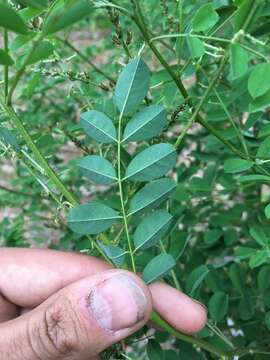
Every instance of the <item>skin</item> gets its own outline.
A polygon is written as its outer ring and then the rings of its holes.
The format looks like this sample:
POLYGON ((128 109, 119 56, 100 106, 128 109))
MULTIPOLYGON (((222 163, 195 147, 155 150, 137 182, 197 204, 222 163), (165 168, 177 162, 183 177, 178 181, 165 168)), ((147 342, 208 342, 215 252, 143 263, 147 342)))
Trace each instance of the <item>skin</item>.
MULTIPOLYGON (((0 359, 10 359, 15 360, 23 358, 27 360, 38 359, 46 360, 67 359, 95 359, 102 350, 135 332, 148 321, 152 308, 156 309, 163 318, 177 329, 188 334, 194 334, 204 327, 206 320, 206 311, 202 305, 194 301, 184 294, 161 282, 154 283, 147 287, 136 275, 126 271, 113 269, 103 261, 93 257, 74 253, 49 250, 13 248, 1 248, 0 253, 0 334, 1 332, 0 343, 1 352, 0 359), (85 304, 89 288, 94 289, 97 285, 120 275, 127 276, 134 281, 144 294, 146 301, 144 316, 135 324, 127 327, 123 330, 109 332, 101 327, 85 304), (47 338, 48 329, 42 332, 44 319, 49 314, 48 319, 60 318, 62 337, 63 328, 70 339, 61 342, 58 330, 57 337, 58 343, 51 343, 47 338)), ((108 291, 113 291, 114 282, 111 282, 112 288, 108 287, 108 291)), ((119 316, 114 314, 117 321, 121 315, 120 311, 119 316)))

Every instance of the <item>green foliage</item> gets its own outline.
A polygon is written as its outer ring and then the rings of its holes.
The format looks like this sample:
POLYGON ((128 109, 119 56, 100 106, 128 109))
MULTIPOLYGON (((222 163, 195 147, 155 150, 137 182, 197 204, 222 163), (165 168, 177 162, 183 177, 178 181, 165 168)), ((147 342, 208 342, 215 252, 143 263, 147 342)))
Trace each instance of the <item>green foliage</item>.
POLYGON ((9 6, 5 4, 1 3, 0 4, 0 27, 10 30, 16 33, 22 34, 26 34, 27 32, 27 28, 23 20, 18 13, 9 6))
POLYGON ((170 255, 168 254, 162 253, 152 259, 146 266, 143 271, 142 276, 143 280, 148 284, 153 282, 167 274, 169 270, 170 270, 175 266, 175 262, 174 258, 170 255))
POLYGON ((209 307, 209 322, 207 327, 195 337, 188 338, 191 344, 169 337, 167 332, 153 331, 147 341, 145 328, 136 334, 108 351, 108 359, 128 358, 141 359, 219 359, 234 355, 241 349, 243 358, 264 359, 269 358, 270 261, 269 242, 270 198, 269 194, 270 172, 270 88, 269 69, 270 49, 269 36, 270 8, 267 1, 236 0, 232 1, 137 1, 19 0, 0 3, 0 28, 1 32, 0 71, 0 245, 5 246, 38 246, 79 251, 104 258, 114 266, 136 271, 149 283, 159 279, 179 288, 209 307))

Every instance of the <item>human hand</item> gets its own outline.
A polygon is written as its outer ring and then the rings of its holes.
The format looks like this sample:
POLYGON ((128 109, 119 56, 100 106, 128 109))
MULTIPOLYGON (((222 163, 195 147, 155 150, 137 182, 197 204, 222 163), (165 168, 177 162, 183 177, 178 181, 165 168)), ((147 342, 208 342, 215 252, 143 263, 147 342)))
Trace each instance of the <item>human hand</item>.
POLYGON ((139 277, 130 272, 117 269, 110 269, 109 265, 96 258, 79 254, 49 250, 10 248, 1 248, 0 253, 0 344, 1 353, 0 359, 46 360, 67 359, 76 360, 95 359, 101 351, 135 332, 145 324, 149 318, 153 306, 165 320, 178 330, 190 334, 197 332, 204 326, 206 319, 206 311, 199 303, 195 302, 182 293, 163 283, 154 283, 147 287, 139 277))

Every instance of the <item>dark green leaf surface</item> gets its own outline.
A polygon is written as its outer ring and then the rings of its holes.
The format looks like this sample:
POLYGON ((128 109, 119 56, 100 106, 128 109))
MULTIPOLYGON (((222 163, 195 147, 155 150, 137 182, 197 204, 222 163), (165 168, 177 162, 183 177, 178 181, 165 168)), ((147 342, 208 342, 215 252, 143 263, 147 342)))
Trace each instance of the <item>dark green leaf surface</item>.
POLYGON ((168 254, 163 253, 153 258, 146 266, 143 271, 142 276, 143 280, 148 284, 162 277, 167 274, 168 271, 172 269, 175 265, 175 261, 173 257, 172 256, 168 254))
POLYGON ((269 257, 270 255, 268 250, 259 250, 251 256, 249 263, 249 265, 252 269, 257 267, 265 263, 269 257))
POLYGON ((228 311, 229 301, 228 295, 221 291, 219 291, 212 296, 209 303, 209 312, 212 319, 216 321, 220 321, 224 318, 228 311))
POLYGON ((116 212, 116 211, 109 207, 101 203, 96 201, 89 202, 91 203, 80 205, 75 207, 70 210, 67 218, 67 222, 70 229, 77 233, 82 235, 93 234, 97 234, 102 232, 106 230, 110 227, 122 217, 116 212))
POLYGON ((8 53, 7 54, 4 50, 0 49, 0 63, 1 65, 5 65, 9 66, 13 65, 14 62, 8 53))
POLYGON ((81 125, 88 136, 99 142, 104 143, 111 143, 117 141, 116 138, 117 137, 116 130, 112 121, 108 116, 98 111, 93 110, 85 112, 81 115, 81 119, 80 121, 81 125))
POLYGON ((126 251, 125 251, 121 248, 118 246, 106 245, 100 241, 98 241, 99 247, 103 250, 106 255, 115 265, 115 266, 119 267, 123 266, 125 259, 126 251))
POLYGON ((134 240, 135 250, 143 250, 149 248, 157 243, 166 232, 168 229, 172 219, 172 216, 164 210, 157 210, 146 217, 138 226, 134 234, 134 240))
POLYGON ((224 164, 224 168, 225 172, 230 173, 236 173, 248 170, 249 169, 253 166, 253 162, 252 161, 238 158, 232 158, 227 160, 226 160, 224 164))
POLYGON ((188 38, 187 36, 187 41, 191 56, 195 59, 199 58, 203 55, 205 51, 204 44, 199 38, 189 36, 188 38))
POLYGON ((140 58, 135 58, 128 63, 124 68, 117 81, 114 98, 117 106, 120 112, 125 115, 132 113, 137 110, 142 101, 146 95, 150 84, 150 72, 147 66, 144 61, 140 58))
POLYGON ((218 14, 214 9, 213 5, 211 3, 207 3, 209 4, 202 5, 195 14, 192 20, 192 27, 194 31, 205 31, 211 28, 216 24, 219 19, 219 15, 218 14))
POLYGON ((67 2, 62 1, 56 6, 54 8, 48 17, 44 25, 43 30, 43 34, 52 34, 59 31, 64 29, 77 22, 88 16, 92 14, 92 7, 89 1, 85 0, 75 0, 67 2))
POLYGON ((16 33, 22 34, 26 34, 27 32, 27 28, 23 20, 19 14, 16 11, 6 4, 0 3, 0 27, 3 27, 16 33))
POLYGON ((242 48, 240 44, 236 43, 232 44, 231 43, 230 54, 231 65, 231 69, 232 79, 236 79, 242 76, 247 72, 248 68, 248 62, 249 60, 247 52, 242 48))
POLYGON ((96 155, 90 155, 80 160, 79 165, 82 174, 91 180, 99 184, 101 184, 106 185, 111 184, 117 181, 116 171, 115 170, 111 163, 107 160, 106 159, 96 155))
POLYGON ((166 111, 162 106, 158 105, 152 105, 147 107, 143 110, 135 114, 133 118, 129 122, 126 127, 124 133, 123 137, 123 141, 140 141, 150 139, 155 136, 161 133, 164 128, 166 124, 166 111))
POLYGON ((155 180, 145 185, 142 189, 137 192, 131 200, 129 208, 129 214, 135 214, 152 209, 157 207, 169 197, 176 188, 176 183, 169 179, 158 179, 160 180, 155 180))
POLYGON ((163 143, 164 144, 159 144, 153 145, 141 152, 132 160, 127 169, 125 178, 134 181, 146 181, 158 178, 167 173, 171 169, 176 165, 177 155, 175 149, 172 145, 163 143))
POLYGON ((270 63, 263 63, 255 66, 251 72, 248 81, 248 88, 249 92, 253 98, 257 98, 263 95, 269 91, 270 89, 270 63))
POLYGON ((16 0, 16 2, 22 5, 31 7, 42 10, 47 8, 48 4, 47 0, 16 0))
POLYGON ((196 291, 200 286, 205 278, 209 272, 208 266, 202 265, 193 270, 188 276, 186 283, 186 291, 191 297, 194 296, 194 295, 196 291))

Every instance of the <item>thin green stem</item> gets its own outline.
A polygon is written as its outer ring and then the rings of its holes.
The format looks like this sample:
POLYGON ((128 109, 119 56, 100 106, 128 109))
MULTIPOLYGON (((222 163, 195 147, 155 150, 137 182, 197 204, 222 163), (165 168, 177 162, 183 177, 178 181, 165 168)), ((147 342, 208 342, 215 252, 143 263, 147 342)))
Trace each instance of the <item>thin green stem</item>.
POLYGON ((231 43, 231 40, 224 38, 208 36, 201 35, 197 34, 185 33, 179 33, 175 34, 169 34, 157 36, 150 39, 150 42, 152 42, 163 39, 170 38, 180 38, 191 37, 198 38, 203 40, 207 40, 220 42, 225 43, 231 43))
POLYGON ((118 183, 119 193, 121 204, 123 219, 128 245, 131 261, 133 272, 136 273, 136 268, 133 250, 131 239, 129 233, 127 216, 124 199, 122 181, 123 181, 121 171, 121 147, 122 125, 122 121, 123 113, 121 113, 119 117, 118 128, 118 132, 117 153, 117 161, 118 179, 118 183))
POLYGON ((31 49, 28 54, 19 70, 17 72, 13 81, 10 89, 8 93, 7 100, 7 104, 10 106, 12 103, 12 98, 15 90, 20 80, 23 75, 28 64, 34 52, 42 39, 42 34, 40 34, 33 42, 32 48, 31 49))
POLYGON ((200 112, 210 93, 218 81, 224 69, 227 62, 227 57, 229 57, 225 54, 221 62, 217 71, 216 72, 204 94, 196 108, 188 122, 181 133, 178 137, 174 145, 176 149, 179 147, 183 139, 187 132, 196 120, 200 112))
POLYGON ((0 95, 0 104, 2 108, 8 116, 9 119, 14 128, 18 131, 25 141, 30 150, 32 151, 38 163, 43 169, 48 176, 59 190, 64 196, 73 206, 77 205, 77 201, 69 190, 65 186, 59 177, 55 172, 50 166, 47 161, 36 146, 31 137, 28 133, 23 124, 21 120, 17 115, 11 106, 8 106, 0 95))
POLYGON ((179 339, 192 344, 197 345, 197 346, 218 356, 226 356, 226 352, 207 342, 201 339, 196 337, 183 334, 176 330, 163 319, 160 316, 160 315, 153 311, 150 318, 154 322, 167 332, 172 335, 179 339))
POLYGON ((109 75, 107 74, 101 69, 97 66, 90 60, 88 56, 85 55, 75 47, 66 39, 62 39, 61 37, 57 37, 57 39, 68 47, 73 51, 82 59, 92 67, 95 71, 103 76, 107 79, 114 84, 116 83, 114 79, 109 75))
POLYGON ((215 96, 216 96, 223 109, 227 116, 232 126, 235 131, 236 135, 237 136, 239 141, 242 146, 244 151, 248 158, 250 157, 248 149, 243 135, 241 132, 241 129, 238 128, 233 119, 225 104, 224 103, 215 88, 214 90, 215 96))
MULTIPOLYGON (((10 66, 6 65, 4 67, 4 89, 5 99, 7 99, 9 86, 9 67, 10 66)), ((3 31, 4 45, 4 49, 7 54, 9 53, 8 35, 8 33, 7 29, 4 29, 3 31)))

